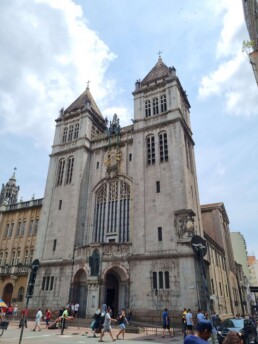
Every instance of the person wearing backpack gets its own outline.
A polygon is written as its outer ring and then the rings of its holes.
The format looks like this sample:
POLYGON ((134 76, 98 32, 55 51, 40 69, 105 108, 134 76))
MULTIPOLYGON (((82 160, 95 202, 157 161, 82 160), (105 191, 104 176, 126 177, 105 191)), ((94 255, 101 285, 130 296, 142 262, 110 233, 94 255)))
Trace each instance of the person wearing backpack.
POLYGON ((90 326, 93 332, 93 337, 96 337, 96 332, 100 330, 101 322, 101 309, 99 306, 98 308, 94 314, 93 319, 94 319, 91 324, 91 326, 90 326))
POLYGON ((102 339, 105 333, 105 332, 109 332, 110 335, 113 341, 117 340, 115 339, 114 338, 112 332, 111 322, 114 321, 116 321, 116 319, 112 319, 110 313, 108 313, 112 310, 110 310, 106 312, 105 318, 102 331, 101 332, 100 338, 99 342, 103 342, 103 340, 102 339))

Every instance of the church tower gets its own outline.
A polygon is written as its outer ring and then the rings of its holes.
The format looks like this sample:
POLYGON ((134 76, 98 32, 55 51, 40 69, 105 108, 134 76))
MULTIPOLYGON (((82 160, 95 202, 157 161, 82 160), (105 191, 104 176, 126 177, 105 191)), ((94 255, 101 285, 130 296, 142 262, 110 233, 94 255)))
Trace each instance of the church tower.
POLYGON ((109 124, 103 118, 88 88, 78 99, 65 110, 61 110, 57 120, 54 142, 52 150, 35 254, 41 264, 31 305, 44 307, 50 304, 54 308, 71 301, 78 301, 80 305, 80 315, 92 317, 98 305, 105 303, 113 309, 115 316, 121 308, 130 308, 136 318, 153 318, 156 310, 168 307, 179 314, 184 307, 198 308, 201 304, 202 294, 199 268, 191 246, 191 238, 197 234, 202 236, 202 230, 192 134, 190 122, 190 104, 173 67, 167 67, 159 56, 159 60, 142 81, 137 80, 134 92, 134 117, 132 125, 120 128, 119 115, 115 114, 109 124))
POLYGON ((19 190, 19 186, 16 186, 16 179, 15 172, 14 170, 13 174, 9 180, 5 185, 3 183, 0 195, 0 205, 4 205, 2 204, 8 205, 17 203, 19 190))

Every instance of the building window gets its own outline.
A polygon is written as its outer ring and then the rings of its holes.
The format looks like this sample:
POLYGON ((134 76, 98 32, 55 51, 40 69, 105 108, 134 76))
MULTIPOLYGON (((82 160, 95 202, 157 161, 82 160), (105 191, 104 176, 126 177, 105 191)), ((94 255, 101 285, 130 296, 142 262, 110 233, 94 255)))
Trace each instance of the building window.
POLYGON ((129 161, 132 161, 132 153, 130 153, 129 156, 129 161))
POLYGON ((74 128, 73 125, 70 125, 69 128, 68 137, 68 141, 71 141, 73 138, 73 132, 74 128))
POLYGON ((45 290, 49 290, 50 277, 48 276, 47 275, 46 282, 46 286, 45 290))
POLYGON ((165 271, 165 289, 170 289, 169 273, 168 271, 167 271, 165 271))
POLYGON ((158 98, 154 98, 152 104, 153 102, 152 106, 153 104, 153 115, 157 115, 159 113, 159 109, 158 98))
POLYGON ((3 265, 6 265, 7 263, 8 255, 8 251, 5 251, 3 261, 3 265))
POLYGON ((57 179, 57 183, 56 185, 58 186, 62 185, 64 173, 65 165, 65 161, 66 160, 63 159, 59 160, 58 167, 57 179))
POLYGON ((157 289, 157 272, 153 272, 153 289, 157 289))
POLYGON ((68 160, 67 172, 66 177, 66 184, 70 184, 72 180, 73 170, 74 163, 74 159, 73 157, 69 157, 68 160))
POLYGON ((77 139, 79 135, 79 123, 76 123, 75 126, 74 135, 74 139, 77 139))
POLYGON ((66 143, 67 139, 68 128, 66 127, 65 127, 63 132, 63 136, 62 141, 64 143, 66 143))
POLYGON ((161 113, 164 112, 168 111, 167 110, 166 95, 162 95, 160 98, 161 104, 161 113))
POLYGON ((24 288, 22 287, 20 287, 18 291, 18 302, 22 302, 23 300, 24 292, 24 288))
POLYGON ((159 289, 163 289, 164 288, 163 283, 163 272, 161 271, 159 271, 159 289))
POLYGON ((24 255, 24 264, 25 266, 28 262, 28 249, 26 249, 24 255))
POLYGON ((96 169, 99 169, 99 162, 97 162, 96 165, 96 169))
POLYGON ((12 251, 11 264, 11 265, 15 265, 16 252, 14 251, 12 251))
POLYGON ((222 286, 220 281, 219 283, 220 295, 223 296, 222 290, 222 286))
POLYGON ((4 265, 3 264, 3 259, 4 253, 2 250, 0 253, 0 266, 4 265))
POLYGON ((158 227, 158 241, 162 241, 162 227, 158 227))
POLYGON ((53 244, 53 251, 57 250, 56 249, 56 245, 57 241, 58 240, 54 239, 53 244))
POLYGON ((5 229, 4 236, 5 238, 8 237, 9 230, 10 224, 7 224, 5 229))
POLYGON ((165 132, 160 134, 159 135, 159 143, 160 157, 160 161, 161 163, 167 161, 168 161, 168 150, 167 137, 167 133, 165 132))
POLYGON ((50 281, 50 291, 54 290, 53 289, 54 281, 54 276, 51 276, 50 281))
POLYGON ((26 221, 23 221, 22 226, 21 224, 20 236, 23 236, 25 232, 26 225, 26 221))
POLYGON ((34 223, 34 219, 33 218, 30 222, 29 229, 29 235, 32 235, 34 223))
POLYGON ((21 232, 21 227, 22 223, 20 222, 18 222, 16 232, 16 236, 19 236, 21 232))
POLYGON ((33 259, 34 251, 33 249, 30 250, 29 263, 32 263, 33 259))
POLYGON ((160 193, 160 181, 156 181, 156 193, 160 193))
POLYGON ((146 117, 150 117, 151 115, 151 104, 150 100, 146 100, 145 103, 145 115, 146 117))
POLYGON ((122 180, 113 180, 102 185, 96 192, 96 201, 94 219, 94 223, 93 242, 108 242, 111 236, 117 238, 117 242, 129 242, 130 214, 130 186, 122 180))
POLYGON ((34 225, 34 227, 33 234, 36 235, 38 230, 38 225, 39 219, 36 219, 34 225))
POLYGON ((147 137, 147 161, 148 165, 153 164, 155 164, 155 140, 154 136, 151 136, 147 137))
POLYGON ((225 283, 226 296, 228 297, 229 296, 228 292, 228 288, 226 284, 225 283))
POLYGON ((11 225, 9 229, 8 237, 12 237, 14 227, 14 223, 11 223, 11 225))
POLYGON ((58 210, 61 210, 62 206, 62 200, 59 200, 59 203, 58 210))
POLYGON ((18 265, 20 261, 20 249, 18 249, 16 255, 16 265, 18 265))

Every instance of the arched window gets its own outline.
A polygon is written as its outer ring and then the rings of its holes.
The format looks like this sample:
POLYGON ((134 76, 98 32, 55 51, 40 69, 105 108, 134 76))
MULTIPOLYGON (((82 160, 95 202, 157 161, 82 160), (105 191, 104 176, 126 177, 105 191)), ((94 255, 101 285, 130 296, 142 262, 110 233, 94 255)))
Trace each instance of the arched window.
POLYGON ((153 115, 155 115, 159 113, 159 109, 158 98, 153 98, 153 115))
POLYGON ((130 217, 130 186, 125 182, 121 180, 112 180, 112 181, 101 186, 96 193, 96 202, 94 220, 94 225, 93 242, 129 242, 129 229, 130 225, 129 221, 130 217))
POLYGON ((64 159, 60 159, 58 165, 57 181, 57 184, 55 185, 59 186, 62 185, 64 173, 65 165, 65 161, 64 159))
POLYGON ((79 135, 79 123, 76 123, 75 126, 74 135, 74 139, 77 139, 79 135))
POLYGON ((74 161, 74 156, 73 158, 72 156, 68 158, 67 168, 66 175, 66 184, 70 184, 72 180, 73 171, 74 161))
POLYGON ((18 291, 18 302, 22 302, 23 300, 24 292, 24 288, 22 287, 20 287, 18 291))
POLYGON ((29 253, 28 249, 25 249, 24 255, 24 259, 23 262, 24 260, 24 265, 27 265, 28 263, 28 251, 29 253))
POLYGON ((75 126, 71 125, 69 127, 68 137, 68 141, 71 141, 73 138, 73 133, 74 127, 75 126))
POLYGON ((64 144, 67 140, 67 137, 68 129, 69 128, 65 127, 63 132, 63 136, 62 141, 64 144))
POLYGON ((165 132, 163 132, 159 134, 159 144, 160 158, 160 163, 168 161, 168 148, 167 137, 167 133, 165 132))
POLYGON ((145 103, 145 117, 150 117, 151 115, 151 104, 150 100, 146 100, 145 103))
POLYGON ((148 165, 155 164, 155 139, 153 135, 147 137, 147 163, 148 165))
POLYGON ((168 111, 167 110, 166 95, 161 95, 160 99, 161 103, 161 113, 164 112, 168 111))

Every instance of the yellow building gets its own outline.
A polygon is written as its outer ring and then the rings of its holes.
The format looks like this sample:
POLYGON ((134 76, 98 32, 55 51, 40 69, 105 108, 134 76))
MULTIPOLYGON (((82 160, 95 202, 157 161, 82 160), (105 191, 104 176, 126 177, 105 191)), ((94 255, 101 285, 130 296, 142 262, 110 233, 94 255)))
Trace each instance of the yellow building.
POLYGON ((39 218, 42 205, 42 199, 34 199, 24 202, 14 203, 14 198, 17 202, 18 191, 19 189, 16 185, 15 175, 13 175, 5 186, 3 184, 1 195, 3 196, 0 205, 0 297, 7 303, 17 304, 20 309, 24 303, 31 262, 33 261, 33 257, 38 225, 39 218), (4 193, 6 188, 10 191, 10 187, 17 190, 16 197, 12 198, 11 203, 8 197, 8 192, 4 193))

